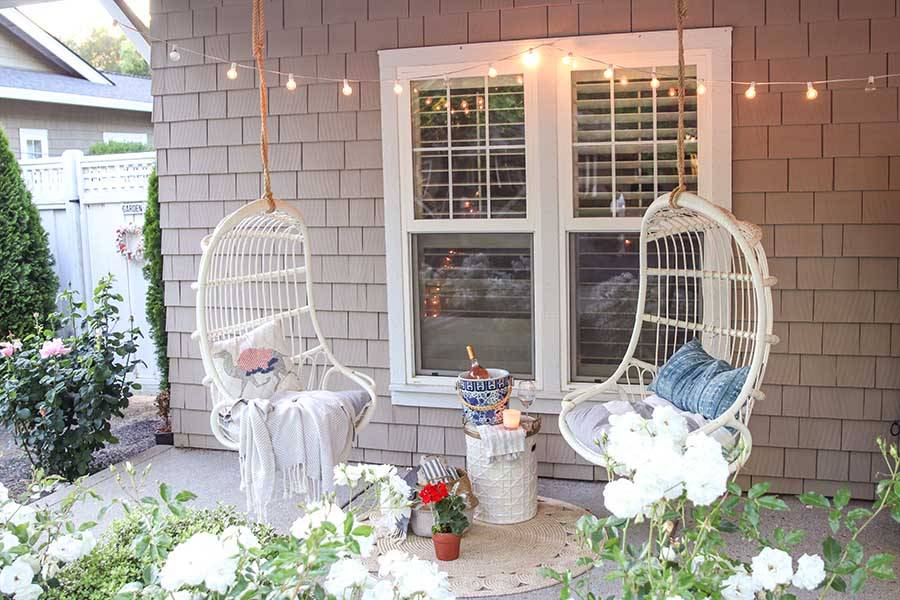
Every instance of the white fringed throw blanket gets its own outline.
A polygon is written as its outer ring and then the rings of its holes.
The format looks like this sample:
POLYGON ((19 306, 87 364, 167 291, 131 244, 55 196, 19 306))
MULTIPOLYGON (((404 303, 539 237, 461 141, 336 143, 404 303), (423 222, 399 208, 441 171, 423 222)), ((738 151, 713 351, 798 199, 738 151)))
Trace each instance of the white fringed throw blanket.
POLYGON ((297 496, 306 501, 314 501, 333 490, 333 468, 341 459, 341 454, 352 440, 354 433, 354 410, 344 397, 334 392, 321 390, 301 392, 278 392, 269 399, 249 399, 240 420, 240 457, 241 489, 246 493, 248 508, 263 522, 267 522, 267 505, 275 493, 276 473, 281 472, 284 498, 297 496))

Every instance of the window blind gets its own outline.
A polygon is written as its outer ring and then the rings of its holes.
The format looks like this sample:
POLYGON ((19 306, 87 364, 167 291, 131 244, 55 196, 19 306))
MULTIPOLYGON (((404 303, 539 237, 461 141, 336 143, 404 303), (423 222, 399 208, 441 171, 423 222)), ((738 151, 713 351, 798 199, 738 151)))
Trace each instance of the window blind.
MULTIPOLYGON (((573 100, 573 152, 575 203, 575 217, 608 217, 641 216, 649 204, 659 195, 676 187, 678 183, 676 153, 678 111, 676 67, 657 67, 656 74, 660 84, 656 89, 651 84, 651 67, 632 70, 617 70, 615 79, 607 80, 601 70, 572 72, 573 100)), ((688 65, 685 107, 687 187, 695 191, 697 179, 697 104, 695 76, 697 67, 688 65)))

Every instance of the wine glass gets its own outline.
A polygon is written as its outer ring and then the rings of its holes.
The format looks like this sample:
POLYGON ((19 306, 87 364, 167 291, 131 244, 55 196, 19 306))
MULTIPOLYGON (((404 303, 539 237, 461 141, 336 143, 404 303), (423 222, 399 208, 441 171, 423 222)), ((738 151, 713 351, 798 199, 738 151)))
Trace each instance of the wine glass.
POLYGON ((536 394, 536 388, 534 382, 530 380, 521 380, 517 386, 517 397, 525 410, 525 414, 528 415, 528 410, 534 402, 536 394))

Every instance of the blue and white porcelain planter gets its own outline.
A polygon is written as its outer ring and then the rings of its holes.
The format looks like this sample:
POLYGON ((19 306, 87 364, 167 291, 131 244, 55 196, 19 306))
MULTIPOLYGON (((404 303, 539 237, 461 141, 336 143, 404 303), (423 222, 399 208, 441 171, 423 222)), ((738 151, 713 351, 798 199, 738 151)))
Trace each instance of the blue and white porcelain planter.
POLYGON ((507 408, 510 394, 513 384, 513 379, 509 372, 502 369, 488 369, 489 379, 466 379, 464 373, 459 375, 457 382, 458 394, 463 406, 465 422, 473 426, 502 424, 502 411, 507 408))

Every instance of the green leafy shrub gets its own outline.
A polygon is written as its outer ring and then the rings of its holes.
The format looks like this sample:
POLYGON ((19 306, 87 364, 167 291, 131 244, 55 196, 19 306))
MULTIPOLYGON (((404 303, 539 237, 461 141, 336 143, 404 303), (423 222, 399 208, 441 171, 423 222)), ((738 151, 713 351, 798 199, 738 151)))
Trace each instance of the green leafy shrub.
POLYGON ((44 315, 53 310, 58 286, 57 278, 53 270, 53 259, 48 246, 48 236, 41 223, 38 209, 34 204, 22 178, 20 169, 10 149, 6 135, 0 129, 0 299, 0 337, 9 334, 20 336, 33 328, 33 313, 44 315))
MULTIPOLYGON (((148 195, 143 227, 144 255, 143 275, 148 283, 146 298, 146 314, 150 329, 150 337, 154 344, 156 362, 160 375, 160 389, 167 390, 169 386, 169 368, 167 352, 166 317, 166 309, 164 301, 163 263, 161 243, 160 208, 158 190, 158 176, 154 169, 148 181, 148 195)), ((168 418, 161 414, 164 419, 168 422, 168 418)))
POLYGON ((66 313, 54 313, 49 316, 50 328, 40 328, 23 339, 4 343, 0 356, 0 423, 12 430, 18 444, 24 450, 32 464, 43 468, 46 472, 72 480, 89 472, 93 452, 118 441, 111 433, 110 420, 113 416, 122 416, 137 385, 129 380, 137 362, 132 357, 137 348, 135 341, 141 332, 133 327, 119 328, 117 303, 123 298, 112 291, 112 276, 101 278, 93 294, 94 310, 88 314, 86 303, 77 299, 72 289, 59 294, 61 301, 67 308, 66 313), (72 333, 66 338, 54 337, 54 332, 64 327, 72 333))
POLYGON ((103 155, 147 152, 153 150, 153 146, 149 144, 142 142, 112 141, 106 142, 97 142, 90 146, 87 152, 88 155, 103 155))
MULTIPOLYGON (((155 562, 149 556, 137 557, 134 550, 135 542, 146 530, 146 509, 138 508, 120 519, 114 521, 92 552, 62 569, 57 576, 59 586, 51 590, 43 597, 49 600, 107 600, 114 597, 125 584, 142 579, 144 569, 155 562)), ((232 506, 221 506, 214 509, 188 510, 179 515, 173 513, 165 516, 161 533, 170 539, 172 546, 179 544, 200 531, 219 535, 229 526, 249 526, 261 543, 266 544, 276 538, 276 532, 270 527, 249 521, 232 506)))

